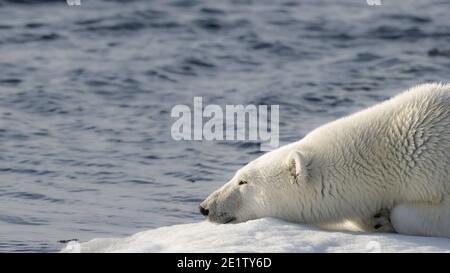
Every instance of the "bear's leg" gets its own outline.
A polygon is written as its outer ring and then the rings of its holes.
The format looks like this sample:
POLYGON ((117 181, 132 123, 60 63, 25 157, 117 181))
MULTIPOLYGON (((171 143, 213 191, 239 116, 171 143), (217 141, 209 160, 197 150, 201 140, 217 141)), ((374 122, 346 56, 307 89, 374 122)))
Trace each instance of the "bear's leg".
POLYGON ((390 211, 387 209, 382 209, 373 216, 368 218, 352 219, 347 221, 347 230, 353 231, 372 232, 394 232, 394 229, 391 223, 390 218, 390 211))
POLYGON ((331 230, 351 231, 356 232, 394 232, 394 229, 390 221, 390 211, 387 209, 382 209, 372 217, 366 218, 348 219, 340 222, 323 224, 319 225, 320 227, 331 230))
POLYGON ((450 197, 446 197, 440 204, 427 204, 423 203, 415 204, 400 204, 394 207, 391 213, 391 220, 394 227, 397 232, 403 234, 425 236, 443 237, 450 238, 450 197))

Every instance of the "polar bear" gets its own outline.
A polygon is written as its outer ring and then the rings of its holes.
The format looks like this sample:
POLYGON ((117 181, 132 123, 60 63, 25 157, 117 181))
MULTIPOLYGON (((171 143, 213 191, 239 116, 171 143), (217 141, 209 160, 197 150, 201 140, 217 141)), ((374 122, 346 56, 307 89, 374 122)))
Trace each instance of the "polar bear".
POLYGON ((213 222, 222 223, 236 223, 263 217, 274 217, 299 223, 312 224, 331 229, 372 232, 395 232, 412 235, 433 236, 450 238, 450 84, 433 83, 420 85, 377 105, 324 125, 312 131, 302 139, 267 153, 249 163, 235 173, 234 177, 200 204, 200 212, 213 222))

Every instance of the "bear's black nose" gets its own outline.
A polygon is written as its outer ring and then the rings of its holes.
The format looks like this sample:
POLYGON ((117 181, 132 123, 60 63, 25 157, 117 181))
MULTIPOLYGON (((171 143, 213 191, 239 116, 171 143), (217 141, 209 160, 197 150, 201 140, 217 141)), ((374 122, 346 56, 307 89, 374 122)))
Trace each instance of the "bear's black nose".
POLYGON ((205 207, 199 206, 200 213, 205 216, 207 216, 209 214, 209 210, 204 208, 205 207))

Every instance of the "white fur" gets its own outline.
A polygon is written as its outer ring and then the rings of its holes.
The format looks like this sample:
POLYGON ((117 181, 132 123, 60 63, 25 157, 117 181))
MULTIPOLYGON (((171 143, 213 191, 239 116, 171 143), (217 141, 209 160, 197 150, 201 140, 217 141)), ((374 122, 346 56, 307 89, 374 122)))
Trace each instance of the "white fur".
POLYGON ((252 219, 270 216, 301 223, 316 224, 326 227, 368 231, 390 231, 389 221, 375 214, 384 209, 392 210, 393 227, 397 232, 418 235, 450 237, 450 84, 424 84, 411 89, 382 103, 317 128, 301 140, 265 154, 240 169, 230 181, 200 204, 209 210, 208 219, 215 222, 240 222, 252 219), (240 180, 248 182, 238 186, 240 180))

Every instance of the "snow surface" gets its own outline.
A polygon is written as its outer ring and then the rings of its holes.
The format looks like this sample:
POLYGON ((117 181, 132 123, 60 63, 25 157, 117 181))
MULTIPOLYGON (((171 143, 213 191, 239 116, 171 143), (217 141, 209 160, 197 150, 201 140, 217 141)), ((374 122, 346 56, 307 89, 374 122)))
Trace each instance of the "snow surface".
POLYGON ((141 232, 125 238, 112 238, 96 239, 83 243, 72 242, 66 245, 62 252, 450 252, 450 239, 408 236, 396 234, 336 232, 325 231, 315 227, 295 224, 271 218, 265 218, 237 224, 220 225, 206 222, 168 226, 141 232))

